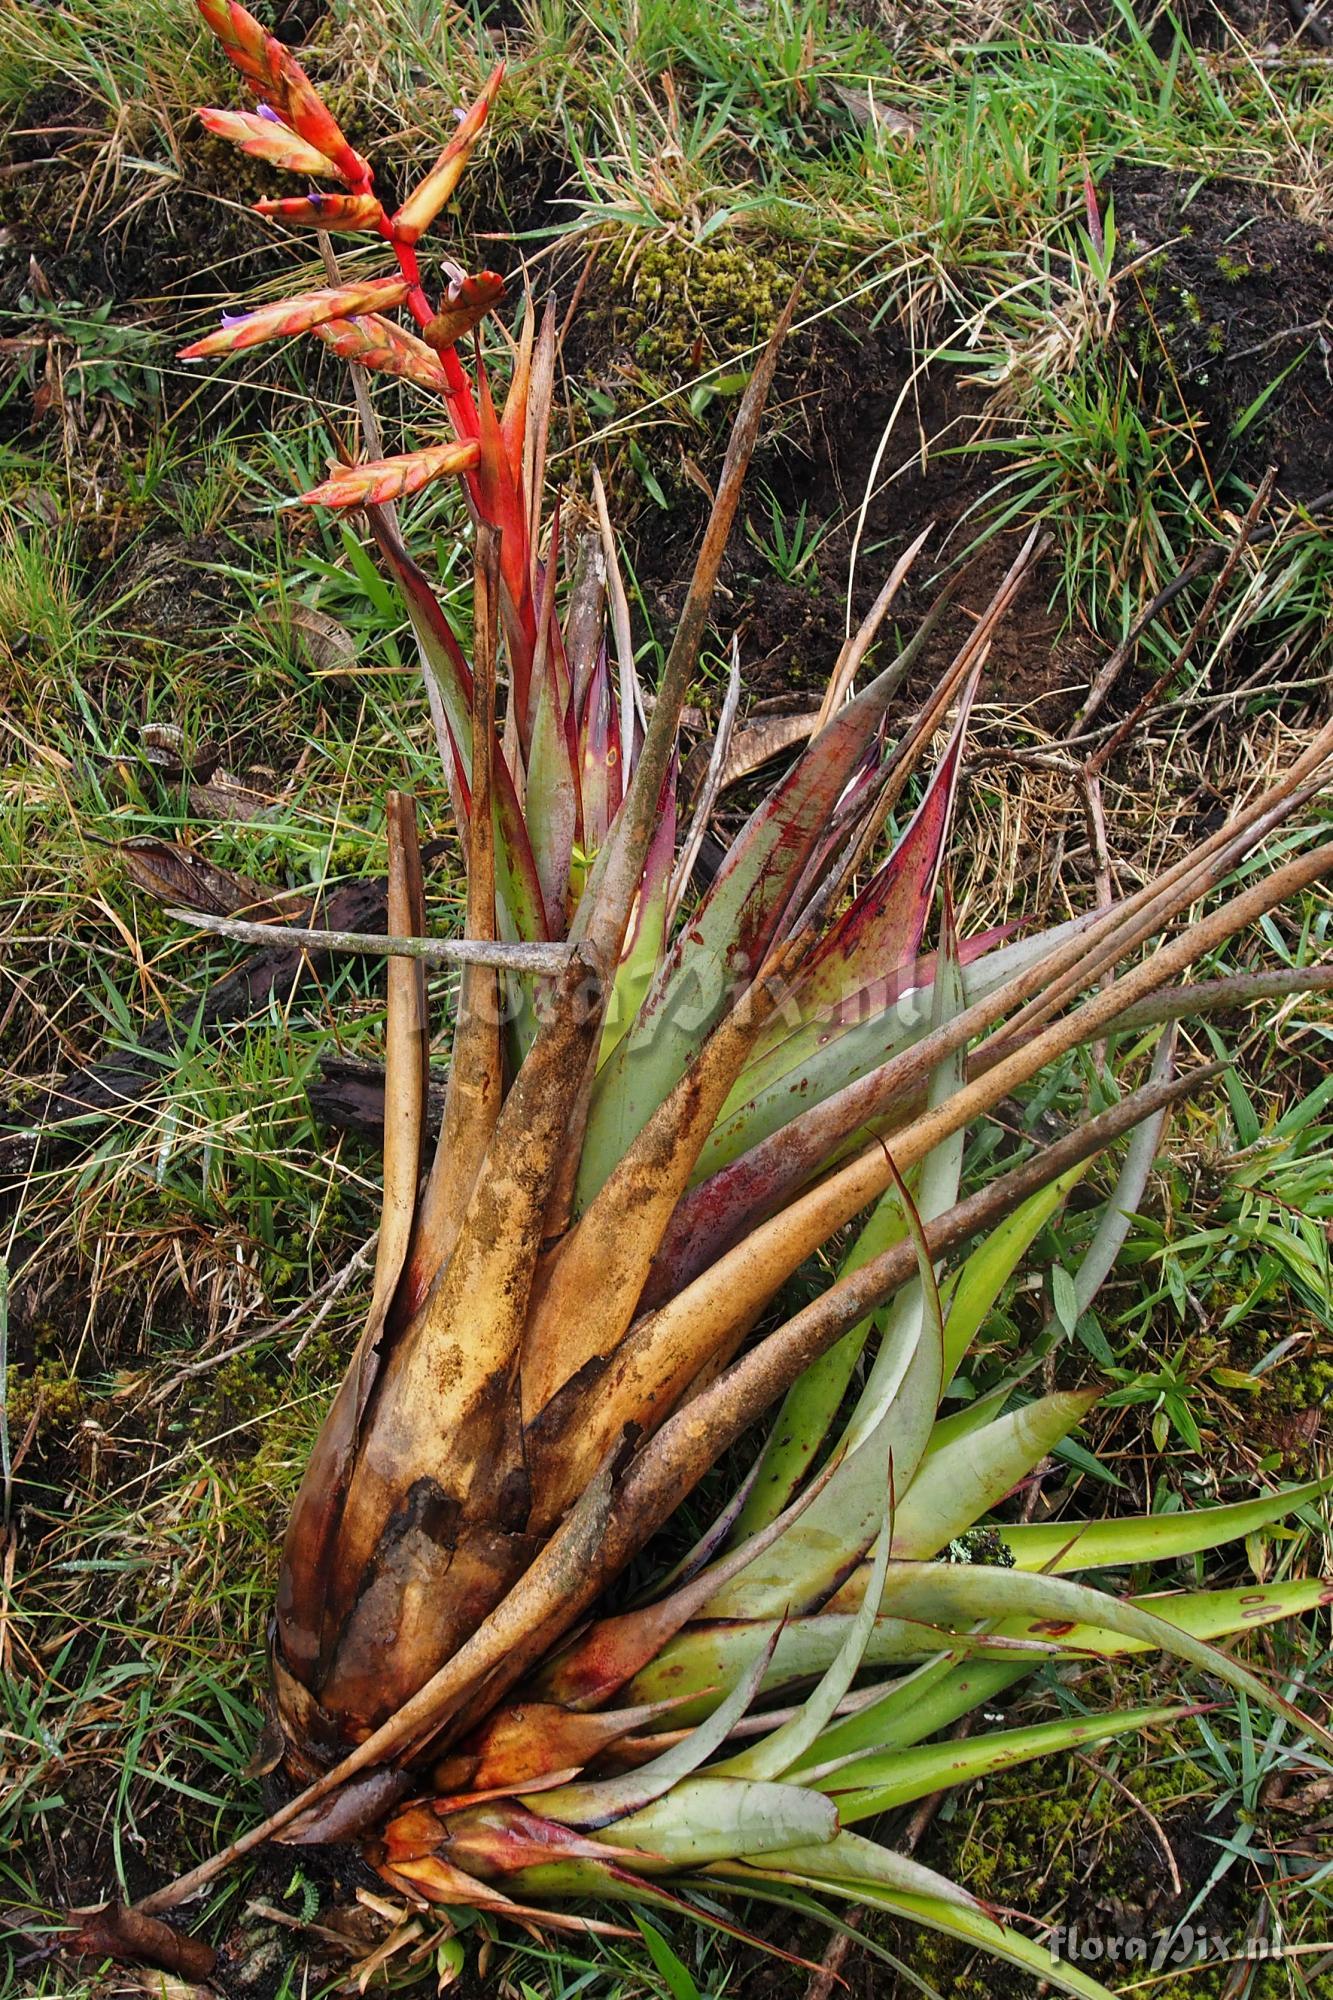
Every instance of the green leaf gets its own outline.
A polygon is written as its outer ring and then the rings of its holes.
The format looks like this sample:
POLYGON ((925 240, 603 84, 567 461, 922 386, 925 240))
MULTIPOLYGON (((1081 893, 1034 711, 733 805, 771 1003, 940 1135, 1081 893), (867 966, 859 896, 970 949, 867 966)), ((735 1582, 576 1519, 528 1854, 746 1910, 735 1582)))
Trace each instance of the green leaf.
MULTIPOLYGON (((778 1540, 713 1596, 700 1615, 707 1618, 750 1617, 819 1604, 866 1552, 882 1519, 887 1479, 911 1481, 926 1447, 941 1393, 943 1338, 942 1311, 920 1216, 901 1182, 897 1190, 916 1249, 919 1278, 900 1292, 889 1310, 880 1349, 844 1435, 845 1456, 825 1488, 778 1540)), ((961 1135, 956 1135, 927 1159, 922 1177, 923 1212, 929 1219, 947 1209, 955 1198, 962 1158, 961 1135)))
MULTIPOLYGON (((827 1353, 805 1370, 784 1399, 730 1539, 733 1547, 763 1529, 784 1510, 808 1473, 834 1421, 877 1315, 869 1315, 839 1340, 827 1353)), ((907 1228, 896 1188, 887 1188, 838 1271, 839 1278, 850 1275, 904 1237, 907 1228)))
POLYGON ((671 1793, 673 1787, 715 1753, 756 1698, 773 1648, 770 1640, 705 1723, 644 1766, 610 1778, 570 1784, 532 1796, 526 1803, 547 1817, 584 1828, 600 1828, 671 1793))
POLYGON ((1333 1749, 1333 1732, 1298 1710, 1229 1656, 1203 1643, 1176 1623, 1147 1609, 1141 1601, 1126 1602, 1068 1579, 1015 1570, 929 1563, 891 1565, 881 1605, 887 1614, 942 1622, 1021 1615, 1033 1620, 1032 1632, 1068 1640, 1070 1627, 1081 1622, 1170 1653, 1250 1697, 1274 1714, 1282 1714, 1326 1748, 1333 1749))
MULTIPOLYGON (((818 1019, 803 1024, 769 1051, 760 1050, 742 1072, 697 1163, 696 1179, 702 1180, 732 1162, 787 1123, 796 1112, 822 1102, 920 1038, 930 1026, 933 1003, 933 974, 929 982, 896 996, 888 1006, 839 1030, 818 1019)), ((1036 935, 1015 940, 963 965, 964 1001, 970 1006, 1061 945, 1086 922, 1076 919, 1036 935)))
POLYGON ((772 1852, 765 1859, 764 1873, 776 1870, 810 1882, 828 1880, 844 1892, 853 1884, 868 1884, 929 1895, 974 1911, 981 1907, 973 1894, 910 1857, 858 1835, 843 1830, 833 1841, 816 1848, 794 1848, 772 1852))
POLYGON ((1062 1265, 1054 1265, 1050 1273, 1053 1309, 1058 1322, 1065 1333, 1072 1336, 1075 1330, 1078 1318, 1077 1294, 1074 1279, 1062 1265))
POLYGON ((862 1665, 888 1563, 892 1532, 892 1517, 886 1482, 884 1515, 866 1597, 830 1667, 795 1715, 754 1745, 713 1770, 753 1778, 776 1778, 806 1754, 832 1719, 862 1665))
POLYGON ((895 1517, 894 1554, 901 1558, 927 1560, 999 1504, 1008 1492, 1078 1424, 1097 1399, 1096 1391, 1057 1392, 1013 1411, 927 1457, 903 1497, 895 1517))
POLYGON ((905 1747, 939 1733, 1034 1670, 1038 1662, 1032 1659, 962 1659, 952 1653, 940 1654, 891 1683, 883 1697, 826 1728, 811 1754, 794 1767, 791 1776, 804 1781, 820 1761, 905 1747))
MULTIPOLYGON (((612 1844, 630 1846, 675 1869, 833 1840, 838 1830, 838 1815, 831 1799, 795 1785, 702 1777, 688 1778, 648 1806, 600 1831, 599 1838, 612 1844)), ((637 1868, 648 1868, 640 1859, 637 1868)))
POLYGON ((1029 1198, 986 1237, 961 1266, 951 1289, 945 1329, 945 1375, 948 1382, 956 1372, 982 1324, 1027 1249, 1065 1201, 1067 1195, 1089 1169, 1086 1162, 1029 1198))
POLYGON ((942 1789, 974 1781, 1043 1757, 1129 1733, 1136 1733, 1175 1720, 1188 1711, 1175 1707, 1153 1707, 1074 1718, 979 1735, 960 1742, 949 1741, 865 1756, 820 1778, 806 1777, 835 1798, 842 1825, 904 1805, 942 1789))
POLYGON ((1006 1961, 1078 2000, 1116 2000, 1108 1989, 1055 1954, 975 1910, 948 1901, 866 1886, 846 1892, 878 1909, 921 1924, 1006 1961))
POLYGON ((945 1417, 936 1420, 923 1461, 923 1465, 934 1455, 958 1439, 973 1434, 998 1417, 1016 1386, 1012 1379, 1002 1382, 994 1389, 945 1417))
POLYGON ((1333 1474, 1320 1479, 1229 1505, 1118 1519, 1018 1524, 1003 1531, 1019 1568, 1061 1573, 1165 1560, 1204 1551, 1243 1538, 1333 1490, 1333 1474))
POLYGON ((699 1990, 688 1969, 677 1956, 661 1933, 636 1911, 633 1919, 642 1936, 648 1953, 674 2000, 701 2000, 699 1990))

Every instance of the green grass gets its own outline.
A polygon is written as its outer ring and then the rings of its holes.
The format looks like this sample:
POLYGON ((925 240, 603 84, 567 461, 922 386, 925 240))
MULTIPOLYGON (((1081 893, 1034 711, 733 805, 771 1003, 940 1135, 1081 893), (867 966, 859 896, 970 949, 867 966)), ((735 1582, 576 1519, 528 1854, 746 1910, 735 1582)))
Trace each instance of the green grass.
MULTIPOLYGON (((181 931, 130 884, 116 844, 138 835, 178 841, 272 889, 336 885, 383 869, 382 792, 405 781, 451 837, 409 637, 354 534, 283 510, 329 458, 328 424, 306 407, 293 357, 211 385, 169 359, 181 335, 261 273, 275 294, 311 268, 302 250, 269 250, 190 121, 193 103, 235 99, 183 0, 35 7, 0 3, 0 117, 11 128, 77 125, 0 192, 54 283, 50 299, 3 264, 3 336, 25 342, 6 398, 0 555, 2 1026, 6 1094, 21 1105, 80 1059, 133 1048, 165 1011, 180 1024, 143 1097, 8 1188, 7 1450, 17 1559, 5 1597, 0 1815, 6 1907, 21 1913, 2 1992, 93 1996, 98 1974, 41 1956, 62 1884, 137 1891, 202 1854, 259 1809, 249 1779, 277 1536, 365 1294, 353 1281, 303 1347, 308 1311, 375 1227, 375 1150, 315 1126, 302 1089, 322 1053, 377 1055, 384 1007, 374 969, 354 961, 219 1035, 197 1027, 199 995, 236 955, 181 931), (228 819, 146 755, 159 724, 220 752, 261 803, 228 819), (169 232, 193 188, 212 233, 187 285, 169 232), (310 611, 341 627, 351 664, 319 664, 299 636, 310 611), (64 387, 54 414, 30 409, 49 362, 64 387)), ((586 304, 597 365, 571 380, 554 469, 580 491, 595 461, 639 520, 644 575, 657 525, 697 499, 683 461, 708 478, 738 385, 790 278, 815 251, 807 319, 900 329, 911 368, 993 399, 987 433, 938 442, 992 475, 941 558, 1036 517, 1058 535, 1050 586, 1058 623, 1108 651, 1193 544, 1254 491, 1233 447, 1262 444, 1267 405, 1239 408, 1240 438, 1209 435, 1159 353, 1123 340, 1133 284, 1088 235, 1081 181, 1139 164, 1254 183, 1305 220, 1319 219, 1333 105, 1326 67, 1251 50, 1229 29, 1200 52, 1164 12, 1150 28, 1123 5, 1103 43, 1078 42, 1029 5, 983 41, 989 17, 927 7, 890 39, 820 0, 725 8, 700 0, 536 0, 513 37, 511 79, 459 224, 504 232, 482 254, 544 272, 597 253, 586 304)), ((1255 1471, 1305 1465, 1328 1382, 1333 1116, 1319 1086, 1333 1015, 1315 1000, 1225 1025, 1236 1069, 1224 1090, 1182 1119, 1096 1319, 1051 1340, 1051 1272, 1079 1251, 1077 1213, 1037 1246, 1037 1292, 1015 1289, 989 1325, 971 1388, 981 1394, 1044 1344, 1050 1368, 1102 1370, 1113 1391, 1062 1470, 1090 1507, 1109 1476, 1161 1507, 1246 1492, 1255 1471)), ((1294 524, 1259 570, 1238 570, 1191 665, 1170 685, 1149 764, 1107 772, 1108 833, 1125 878, 1190 836, 1183 799, 1227 787, 1304 729, 1327 652, 1333 581, 1328 541, 1294 524)), ((309 54, 336 94, 368 71, 376 142, 395 163, 426 159, 493 54, 483 19, 416 0, 336 1, 309 54)), ((1206 1773, 1227 1828, 1209 1865, 1239 1908, 1269 1907, 1297 1946, 1327 1936, 1326 1889, 1263 1791, 1289 1747, 1233 1702, 1154 1749, 1143 1787, 1166 1798, 1182 1758, 1206 1773)), ((962 897, 973 918, 1086 897, 1082 813, 1036 764, 987 763, 987 752, 1050 751, 1049 735, 1000 698, 979 726, 962 897)), ((662 1918, 664 1939, 533 1945, 476 1920, 460 1936, 470 1970, 530 1997, 739 1994, 755 1977, 744 1947, 662 1918)), ((861 491, 825 521, 777 487, 752 492, 740 612, 777 584, 816 599, 842 569, 861 491)), ((250 1895, 305 1919, 326 1893, 290 1856, 256 1885, 241 1874, 208 1907, 202 1928, 304 1946, 243 1909, 250 1895)), ((412 505, 409 533, 457 611, 467 568, 456 499, 412 505)), ((1316 896, 1266 927, 1264 959, 1306 964, 1328 954, 1330 903, 1316 896)), ((1080 1112, 1090 1078, 1073 1066, 1020 1109, 1027 1126, 1080 1112)), ((1319 1564, 1315 1520, 1249 1552, 1260 1565, 1319 1564)), ((1147 677, 1169 668, 1207 583, 1143 647, 1147 677)), ((1320 1673, 1318 1632, 1267 1638, 1277 1674, 1320 1673)), ((411 1939, 390 1963, 391 1989, 433 1991, 437 1968, 411 1939)), ((878 461, 884 478, 920 455, 910 395, 878 461)), ((430 887, 436 922, 458 922, 458 882, 446 856, 430 887)), ((346 384, 328 367, 316 385, 334 427, 351 422, 346 384)), ((383 416, 433 436, 434 414, 386 390, 383 416)), ((1322 1991, 1295 1956, 1256 1995, 1322 1991)), ((664 635, 649 631, 630 556, 637 637, 649 675, 664 635)), ((960 1851, 972 1805, 954 1801, 934 1837, 960 1851)), ((865 529, 861 568, 886 567, 877 529, 865 529)), ((809 1923, 782 1937, 818 1957, 823 1936, 809 1923)), ((961 1995, 962 1968, 944 1959, 929 1976, 961 1995)), ((327 1990, 289 1970, 276 1992, 327 1990)))

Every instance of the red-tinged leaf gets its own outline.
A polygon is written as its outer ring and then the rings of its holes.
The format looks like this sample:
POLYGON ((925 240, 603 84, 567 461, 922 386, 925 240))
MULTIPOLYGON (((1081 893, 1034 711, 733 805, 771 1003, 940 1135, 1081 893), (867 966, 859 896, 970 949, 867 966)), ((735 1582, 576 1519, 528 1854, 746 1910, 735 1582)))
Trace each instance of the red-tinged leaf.
MULTIPOLYGON (((556 707, 566 739, 569 759, 575 774, 577 791, 581 768, 580 740, 571 677, 556 609, 554 586, 549 601, 547 595, 547 581, 559 577, 562 542, 562 522, 560 502, 557 496, 551 525, 548 554, 545 561, 535 560, 532 567, 535 612, 538 630, 538 648, 533 667, 552 678, 556 707)), ((582 816, 580 807, 579 827, 581 838, 582 816)))
POLYGON ((807 905, 811 897, 825 884, 849 846, 855 830, 864 824, 882 790, 884 775, 880 765, 881 745, 872 742, 859 770, 850 781, 837 808, 812 852, 789 905, 787 923, 791 922, 807 905))
MULTIPOLYGON (((485 1879, 508 1876, 521 1870, 563 1860, 636 1859, 635 1851, 628 1854, 516 1804, 500 1802, 474 1807, 451 1817, 446 1830, 437 1820, 435 1846, 446 1844, 451 1860, 485 1879)), ((647 1862, 653 1857, 639 1852, 638 1858, 647 1862)))
POLYGON ((288 337, 313 329, 327 321, 349 319, 361 313, 401 304, 410 289, 406 279, 394 276, 316 290, 225 320, 220 330, 180 350, 179 359, 194 359, 244 350, 273 339, 288 337))
POLYGON ((333 231, 376 231, 385 214, 378 199, 372 194, 329 194, 313 193, 304 197, 289 197, 262 200, 255 204, 257 213, 292 226, 308 226, 333 231))
POLYGON ((423 571, 408 554, 401 540, 383 515, 372 510, 369 521, 379 554, 398 588, 414 630, 418 645, 436 682, 453 741, 459 754, 462 776, 471 785, 471 716, 473 700, 473 675, 442 606, 423 571))
POLYGON ((435 1766, 431 1780, 439 1792, 533 1789, 533 1781, 556 1771, 582 1768, 634 1730, 670 1711, 672 1703, 591 1714, 548 1703, 527 1700, 499 1711, 435 1766))
MULTIPOLYGON (((414 1903, 424 1900, 455 1907, 494 1912, 511 1922, 542 1930, 637 1940, 639 1934, 602 1919, 571 1914, 545 1906, 531 1906, 511 1900, 497 1888, 487 1886, 434 1854, 393 1868, 386 1859, 375 1862, 385 1881, 400 1895, 406 1892, 414 1903)), ((610 1863, 577 1863, 588 1871, 603 1870, 610 1879, 610 1863)), ((589 1881, 587 1894, 594 1894, 603 1886, 595 1877, 589 1881)))
POLYGON ((605 645, 600 647, 584 704, 580 736, 580 755, 584 818, 584 845, 590 855, 601 848, 623 797, 618 711, 611 684, 605 645))
POLYGON ((522 494, 527 515, 529 546, 534 552, 540 541, 542 498, 545 486, 551 411, 555 387, 557 336, 554 303, 548 299, 530 373, 524 421, 513 434, 507 427, 504 432, 516 486, 522 494))
POLYGON ((280 168, 308 175, 335 177, 337 170, 332 161, 275 117, 265 117, 260 114, 202 107, 196 115, 210 132, 231 142, 247 154, 280 168))
MULTIPOLYGON (((912 988, 933 984, 937 957, 933 954, 904 969, 898 989, 875 987, 865 1015, 840 1027, 807 1022, 773 1053, 773 1061, 789 1065, 718 1124, 700 1160, 707 1163, 716 1145, 725 1163, 699 1181, 682 1199, 659 1252, 646 1305, 675 1294, 824 1169, 852 1131, 870 1133, 861 1104, 842 1095, 856 1083, 870 1090, 878 1070, 902 1045, 903 1035, 893 1013, 894 1001, 912 988), (831 1044, 846 1042, 845 1060, 827 1060, 831 1044), (745 1151, 734 1150, 739 1133, 753 1139, 745 1151)), ((959 963, 966 965, 1013 933, 1010 925, 959 943, 959 963)))
MULTIPOLYGON (((438 684, 464 786, 470 784, 472 677, 443 609, 423 572, 413 563, 382 517, 371 513, 372 527, 379 549, 402 594, 422 654, 438 684)), ((494 791, 497 837, 496 864, 500 897, 520 940, 536 942, 547 940, 545 909, 535 861, 509 766, 501 753, 494 757, 494 791)))
POLYGON ((538 564, 539 633, 534 666, 539 685, 528 764, 527 817, 552 935, 564 935, 574 894, 571 872, 574 845, 580 835, 582 820, 579 765, 569 682, 554 616, 554 578, 558 570, 560 526, 558 507, 552 527, 550 559, 545 568, 538 564))
POLYGON ((477 464, 478 448, 474 443, 455 441, 396 457, 340 468, 321 484, 300 497, 307 504, 339 508, 382 504, 412 495, 439 477, 468 471, 477 464))
POLYGON ((646 1122, 679 1080, 736 989, 752 978, 775 937, 811 857, 823 840, 846 787, 857 773, 902 676, 902 659, 893 662, 818 735, 783 782, 759 806, 734 842, 709 891, 676 939, 632 1028, 602 1072, 588 1121, 578 1192, 580 1210, 590 1201, 646 1122))
POLYGON ((930 911, 956 793, 971 701, 970 688, 961 707, 954 734, 918 809, 887 861, 833 927, 813 954, 796 986, 803 1013, 826 1014, 850 993, 862 993, 872 982, 884 981, 887 988, 915 960, 930 911))
POLYGON ((486 315, 504 298, 504 280, 494 272, 485 271, 455 282, 448 288, 440 311, 423 330, 427 342, 438 354, 454 346, 477 326, 486 315))
POLYGON ((393 218, 393 232, 396 239, 406 244, 415 244, 453 195, 503 79, 505 65, 502 61, 494 69, 483 92, 463 116, 455 132, 430 171, 403 203, 393 218))
POLYGON ((480 455, 473 491, 481 517, 501 532, 501 568, 512 679, 512 699, 522 744, 527 751, 533 697, 532 676, 537 637, 536 613, 530 587, 530 569, 525 508, 511 473, 485 370, 478 364, 478 415, 480 455))
POLYGON ((424 342, 396 323, 375 313, 352 319, 325 321, 311 331, 343 358, 370 369, 405 378, 425 388, 444 394, 448 385, 440 359, 424 342))
MULTIPOLYGON (((737 1091, 703 1153, 702 1161, 711 1171, 733 1160, 751 1144, 786 1122, 797 1110, 819 1102, 853 1075, 877 1066, 897 1044, 897 1030, 889 1011, 910 992, 930 988, 936 976, 937 956, 932 952, 906 962, 897 972, 840 997, 834 1010, 822 1019, 804 1019, 790 1031, 782 1021, 772 1039, 765 1041, 738 1081, 737 1091), (854 1053, 850 1044, 844 1061, 838 1053, 843 1037, 858 1035, 854 1053), (773 1098, 786 1079, 780 1106, 773 1098)), ((1021 925, 1017 920, 959 942, 959 961, 965 967, 1015 936, 1021 925)))
POLYGON ((542 675, 528 761, 526 818, 535 857, 551 935, 562 936, 567 924, 571 861, 579 814, 577 776, 571 761, 553 671, 547 669, 542 675))
POLYGON ((500 427, 512 476, 517 487, 522 487, 528 399, 532 376, 532 358, 534 335, 534 314, 530 297, 525 307, 518 348, 500 421, 500 427))

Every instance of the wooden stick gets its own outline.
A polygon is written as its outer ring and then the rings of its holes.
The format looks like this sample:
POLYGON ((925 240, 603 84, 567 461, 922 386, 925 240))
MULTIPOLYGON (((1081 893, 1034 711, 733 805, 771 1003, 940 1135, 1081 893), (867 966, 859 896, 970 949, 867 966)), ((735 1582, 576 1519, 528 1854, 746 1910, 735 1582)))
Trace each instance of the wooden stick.
POLYGON ((245 942, 279 942, 285 946, 317 948, 324 951, 409 958, 434 963, 474 964, 518 972, 553 975, 559 973, 570 959, 572 947, 563 944, 511 943, 488 940, 403 937, 258 923, 176 908, 166 912, 175 920, 198 929, 245 942))

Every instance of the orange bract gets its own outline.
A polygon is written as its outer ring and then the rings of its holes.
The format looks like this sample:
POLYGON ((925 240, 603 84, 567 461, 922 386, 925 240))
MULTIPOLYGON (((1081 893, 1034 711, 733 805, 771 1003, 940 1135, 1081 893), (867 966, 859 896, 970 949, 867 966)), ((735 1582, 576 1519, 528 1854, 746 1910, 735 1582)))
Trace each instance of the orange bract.
POLYGON ((477 444, 464 442, 426 448, 410 454, 341 468, 320 485, 301 496, 305 503, 339 508, 378 505, 411 495, 437 478, 470 470, 478 460, 477 444))

